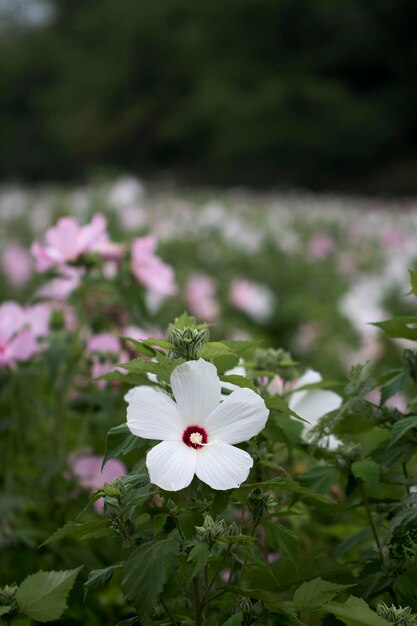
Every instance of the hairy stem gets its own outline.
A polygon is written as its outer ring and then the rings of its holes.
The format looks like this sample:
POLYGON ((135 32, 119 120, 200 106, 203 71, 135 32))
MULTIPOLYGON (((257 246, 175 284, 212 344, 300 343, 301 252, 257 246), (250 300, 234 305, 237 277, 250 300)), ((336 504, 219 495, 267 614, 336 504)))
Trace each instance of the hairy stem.
POLYGON ((160 601, 164 609, 171 621, 174 626, 177 626, 177 622, 176 622, 174 617, 171 611, 165 602, 162 597, 160 597, 160 601))
POLYGON ((361 490, 363 498, 365 508, 366 512, 372 532, 373 536, 379 552, 381 559, 383 559, 383 555, 382 548, 380 541, 375 524, 373 519, 372 514, 367 497, 365 489, 363 484, 361 484, 361 490))

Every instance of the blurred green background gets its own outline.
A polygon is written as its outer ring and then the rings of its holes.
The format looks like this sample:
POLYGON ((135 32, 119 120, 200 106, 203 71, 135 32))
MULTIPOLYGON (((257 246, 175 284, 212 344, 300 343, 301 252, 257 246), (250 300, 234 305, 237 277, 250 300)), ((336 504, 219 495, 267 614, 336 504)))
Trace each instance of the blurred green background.
POLYGON ((226 0, 0 0, 0 177, 4 180, 82 180, 98 172, 130 171, 143 176, 168 175, 185 182, 355 191, 386 194, 414 194, 417 190, 417 40, 415 33, 417 2, 406 0, 226 0))

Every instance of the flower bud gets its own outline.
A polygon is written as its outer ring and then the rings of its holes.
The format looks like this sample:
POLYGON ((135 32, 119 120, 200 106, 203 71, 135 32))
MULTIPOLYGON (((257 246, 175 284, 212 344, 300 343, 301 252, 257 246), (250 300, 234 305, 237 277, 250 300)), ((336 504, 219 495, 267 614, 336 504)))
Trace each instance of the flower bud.
POLYGON ((383 602, 378 602, 376 609, 377 614, 393 624, 397 626, 411 626, 417 623, 413 615, 411 615, 411 607, 401 607, 397 608, 392 604, 390 608, 383 602))
POLYGON ((2 588, 0 588, 0 606, 4 606, 13 605, 15 601, 16 594, 18 589, 18 586, 14 584, 10 585, 6 585, 2 588))
POLYGON ((267 493, 263 493, 260 489, 256 488, 248 496, 248 507, 252 515, 253 521, 255 526, 258 526, 264 518, 265 519, 269 514, 269 496, 267 493))
POLYGON ((295 363, 290 354, 282 349, 275 349, 269 348, 267 349, 257 349, 255 353, 255 368, 261 370, 266 370, 277 374, 287 381, 297 378, 298 373, 295 367, 295 363))
POLYGON ((219 520, 215 522, 211 516, 207 515, 204 521, 203 526, 197 527, 196 525, 197 537, 200 542, 205 542, 211 547, 216 541, 219 537, 225 536, 226 532, 225 524, 223 519, 219 520))
POLYGON ((182 357, 188 360, 196 359, 198 351, 203 344, 208 341, 209 336, 209 332, 208 328, 200 328, 192 326, 186 327, 182 329, 178 328, 172 324, 170 324, 167 330, 166 335, 168 341, 175 346, 175 350, 170 351, 170 358, 178 358, 182 357))

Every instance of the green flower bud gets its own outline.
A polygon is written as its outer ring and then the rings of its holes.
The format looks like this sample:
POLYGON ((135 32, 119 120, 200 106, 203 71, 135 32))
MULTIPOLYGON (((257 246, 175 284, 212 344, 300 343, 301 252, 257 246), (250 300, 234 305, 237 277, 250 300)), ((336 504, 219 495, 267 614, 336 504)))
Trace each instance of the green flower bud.
POLYGON ((256 488, 248 496, 248 507, 252 515, 253 521, 255 526, 258 526, 264 518, 265 519, 269 514, 269 496, 267 493, 263 493, 260 489, 256 488))
POLYGON ((255 353, 255 369, 266 370, 277 374, 287 381, 293 380, 298 377, 298 373, 295 367, 295 363, 290 354, 282 349, 274 349, 270 348, 268 349, 257 349, 255 353))
POLYGON ((197 532, 197 537, 200 542, 205 542, 211 547, 215 543, 218 538, 226 536, 226 532, 225 523, 223 519, 219 520, 215 522, 211 516, 207 515, 204 521, 203 526, 195 527, 197 532))
POLYGON ((166 333, 166 337, 169 342, 175 346, 175 350, 170 351, 170 358, 184 358, 188 360, 196 359, 198 351, 204 343, 208 341, 209 337, 209 328, 187 327, 183 329, 178 328, 172 324, 170 324, 166 333))
POLYGON ((16 595, 18 587, 15 583, 11 585, 6 585, 2 588, 0 588, 0 606, 4 606, 13 605, 16 595))
POLYGON ((382 617, 393 624, 397 626, 411 626, 416 624, 415 616, 411 614, 411 607, 401 607, 397 608, 394 604, 389 607, 383 602, 378 602, 376 610, 378 615, 382 617))

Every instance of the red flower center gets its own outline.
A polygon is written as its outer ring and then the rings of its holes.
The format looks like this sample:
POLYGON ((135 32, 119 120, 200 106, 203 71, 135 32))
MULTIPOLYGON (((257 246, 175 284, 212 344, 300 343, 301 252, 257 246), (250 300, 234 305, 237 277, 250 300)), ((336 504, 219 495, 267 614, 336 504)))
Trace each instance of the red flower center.
POLYGON ((205 429, 197 425, 191 425, 186 428, 183 433, 182 439, 185 444, 190 447, 197 449, 202 448, 203 444, 207 444, 208 438, 207 433, 205 429))

